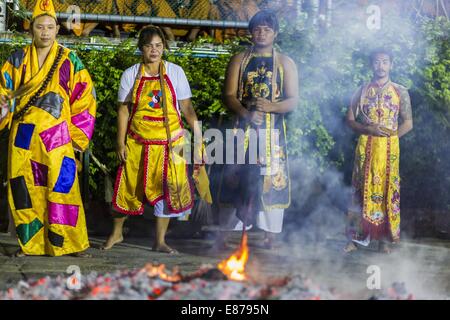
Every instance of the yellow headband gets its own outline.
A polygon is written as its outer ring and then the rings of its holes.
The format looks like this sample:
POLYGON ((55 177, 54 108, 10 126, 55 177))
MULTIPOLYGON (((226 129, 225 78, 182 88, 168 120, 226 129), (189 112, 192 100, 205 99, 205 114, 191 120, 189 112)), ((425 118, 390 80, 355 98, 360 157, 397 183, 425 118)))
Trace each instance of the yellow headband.
POLYGON ((47 15, 53 17, 56 21, 56 14, 52 0, 37 0, 37 2, 36 2, 31 20, 33 21, 38 17, 43 15, 47 15))

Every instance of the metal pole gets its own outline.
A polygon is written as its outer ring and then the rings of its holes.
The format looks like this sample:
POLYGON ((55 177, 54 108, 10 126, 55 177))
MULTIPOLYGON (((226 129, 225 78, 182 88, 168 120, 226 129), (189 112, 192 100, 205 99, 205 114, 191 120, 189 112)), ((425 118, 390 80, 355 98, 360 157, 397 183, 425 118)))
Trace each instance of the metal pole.
POLYGON ((82 184, 81 188, 82 194, 82 198, 85 208, 86 209, 89 203, 89 174, 90 154, 89 149, 84 152, 83 152, 81 156, 82 166, 82 184))
MULTIPOLYGON (((116 15, 94 14, 80 14, 80 20, 87 20, 96 22, 129 23, 139 24, 180 25, 203 27, 228 28, 241 28, 243 29, 248 27, 248 22, 236 21, 203 20, 199 19, 190 19, 168 18, 159 17, 137 16, 124 16, 116 15)), ((61 19, 73 18, 73 13, 57 13, 57 17, 61 19)), ((31 16, 31 12, 27 10, 26 15, 31 16)))
POLYGON ((332 0, 327 0, 326 11, 326 22, 327 28, 330 28, 332 24, 332 17, 333 5, 332 0))

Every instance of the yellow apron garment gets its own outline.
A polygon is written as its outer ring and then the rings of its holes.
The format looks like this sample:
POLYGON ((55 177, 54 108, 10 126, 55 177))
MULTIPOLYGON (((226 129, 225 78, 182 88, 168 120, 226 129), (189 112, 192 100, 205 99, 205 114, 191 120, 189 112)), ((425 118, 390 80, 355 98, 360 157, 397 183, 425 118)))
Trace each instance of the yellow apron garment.
MULTIPOLYGON (((189 177, 187 162, 182 155, 175 151, 170 154, 167 134, 164 122, 164 114, 161 103, 163 98, 159 77, 147 77, 143 76, 136 79, 133 94, 133 109, 129 120, 126 146, 128 154, 127 161, 120 166, 116 180, 113 201, 114 208, 121 213, 132 215, 138 215, 143 214, 145 198, 151 206, 155 204, 164 199, 168 210, 163 214, 168 214, 172 217, 191 209, 193 205, 193 189, 189 177)), ((180 114, 176 107, 177 103, 176 93, 168 76, 163 68, 166 103, 172 146, 176 150, 185 143, 183 126, 180 114)), ((141 75, 144 74, 143 66, 141 66, 141 75)))
MULTIPOLYGON (((400 184, 399 163, 400 153, 398 136, 383 137, 360 135, 355 153, 355 163, 353 171, 353 195, 351 212, 355 212, 355 217, 360 216, 358 238, 364 238, 370 235, 371 239, 378 239, 387 236, 394 241, 398 241, 400 234, 400 184)), ((384 86, 380 88, 373 84, 369 84, 363 88, 359 106, 356 111, 357 121, 368 124, 378 124, 392 132, 398 132, 398 117, 400 109, 400 96, 393 83, 389 82, 384 86)))

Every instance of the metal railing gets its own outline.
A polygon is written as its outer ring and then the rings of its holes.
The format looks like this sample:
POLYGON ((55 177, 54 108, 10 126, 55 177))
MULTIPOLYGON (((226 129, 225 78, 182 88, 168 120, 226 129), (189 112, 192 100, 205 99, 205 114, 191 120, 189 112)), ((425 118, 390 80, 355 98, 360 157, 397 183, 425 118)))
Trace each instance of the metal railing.
MULTIPOLYGON (((147 24, 176 25, 222 28, 241 28, 243 29, 248 27, 248 22, 234 21, 210 20, 193 19, 171 18, 147 16, 124 16, 116 15, 94 14, 80 14, 79 16, 80 20, 85 21, 101 22, 120 23, 147 24)), ((70 19, 74 17, 72 13, 57 13, 57 17, 60 19, 70 19)), ((27 11, 26 14, 31 17, 32 12, 27 11)))

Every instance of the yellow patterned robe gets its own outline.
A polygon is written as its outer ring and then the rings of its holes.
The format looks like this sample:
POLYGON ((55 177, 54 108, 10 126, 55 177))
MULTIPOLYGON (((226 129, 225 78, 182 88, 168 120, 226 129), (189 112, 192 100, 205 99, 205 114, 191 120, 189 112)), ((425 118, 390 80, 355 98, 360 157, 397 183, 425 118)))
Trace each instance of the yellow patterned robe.
MULTIPOLYGON (((21 119, 13 119, 12 113, 0 122, 0 130, 11 125, 9 141, 8 182, 8 198, 20 245, 24 253, 30 255, 45 255, 58 256, 82 251, 89 247, 84 211, 78 182, 74 149, 73 144, 82 150, 86 149, 92 136, 95 122, 96 106, 95 92, 91 78, 81 61, 73 51, 63 47, 62 57, 46 89, 38 98, 35 103, 21 119)), ((1 69, 0 84, 1 91, 13 91, 37 79, 39 84, 15 101, 15 110, 19 112, 40 87, 55 60, 59 46, 56 41, 40 70, 35 46, 31 45, 17 51, 10 56, 1 69)))
POLYGON ((411 111, 409 96, 405 88, 390 81, 380 88, 374 82, 360 88, 353 98, 353 111, 357 121, 366 124, 378 124, 395 133, 389 137, 381 137, 364 135, 360 136, 356 147, 352 183, 353 189, 352 204, 349 210, 351 223, 354 223, 354 228, 349 228, 348 233, 351 238, 361 240, 370 235, 370 239, 376 240, 383 239, 389 239, 393 241, 398 241, 400 237, 400 185, 399 162, 400 158, 399 139, 396 133, 398 129, 399 115, 406 119, 411 118, 410 109, 411 111))

